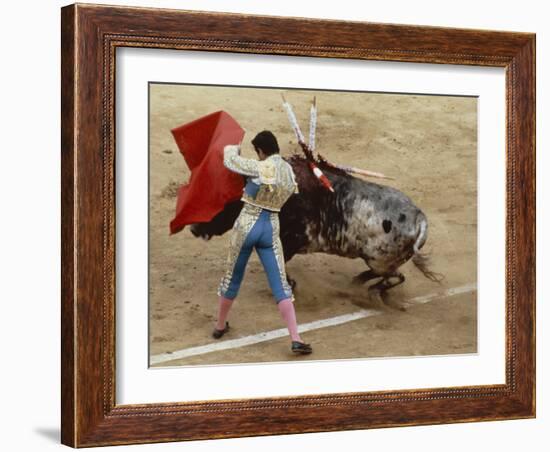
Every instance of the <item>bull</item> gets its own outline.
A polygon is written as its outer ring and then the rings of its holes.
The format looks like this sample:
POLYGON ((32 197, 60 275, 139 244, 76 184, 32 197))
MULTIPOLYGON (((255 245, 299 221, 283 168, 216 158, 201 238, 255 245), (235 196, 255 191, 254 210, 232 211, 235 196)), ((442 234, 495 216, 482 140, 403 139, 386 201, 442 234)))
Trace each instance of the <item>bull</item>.
MULTIPOLYGON (((405 277, 398 269, 409 260, 430 280, 438 282, 442 276, 429 270, 427 259, 420 251, 426 242, 428 233, 428 222, 424 213, 402 191, 358 178, 320 158, 315 162, 330 182, 334 192, 325 189, 311 171, 308 158, 294 155, 286 160, 293 166, 300 193, 292 195, 280 212, 280 236, 284 252, 285 263, 289 261, 297 254, 324 253, 349 258, 361 258, 368 268, 353 278, 353 283, 360 285, 378 279, 368 288, 370 297, 384 301, 383 295, 387 290, 405 282, 405 277)), ((216 235, 222 235, 232 227, 242 207, 242 201, 234 201, 226 205, 224 209, 209 222, 192 224, 190 229, 193 235, 207 240, 216 235)), ((294 287, 297 283, 289 278, 289 283, 294 287)))

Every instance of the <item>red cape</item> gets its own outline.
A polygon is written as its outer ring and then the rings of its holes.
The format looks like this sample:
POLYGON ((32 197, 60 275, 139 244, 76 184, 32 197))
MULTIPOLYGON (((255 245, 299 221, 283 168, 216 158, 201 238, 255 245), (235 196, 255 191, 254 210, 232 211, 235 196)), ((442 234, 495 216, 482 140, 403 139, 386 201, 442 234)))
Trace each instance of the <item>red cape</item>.
POLYGON ((239 199, 242 195, 244 184, 243 177, 226 169, 223 164, 223 148, 229 144, 240 144, 244 136, 244 131, 235 120, 227 113, 223 111, 218 111, 176 128, 171 131, 178 146, 191 172, 191 176, 188 183, 179 188, 177 196, 176 214, 174 219, 170 222, 170 230, 172 234, 180 231, 187 225, 200 222, 208 222, 223 209, 226 203, 239 199))

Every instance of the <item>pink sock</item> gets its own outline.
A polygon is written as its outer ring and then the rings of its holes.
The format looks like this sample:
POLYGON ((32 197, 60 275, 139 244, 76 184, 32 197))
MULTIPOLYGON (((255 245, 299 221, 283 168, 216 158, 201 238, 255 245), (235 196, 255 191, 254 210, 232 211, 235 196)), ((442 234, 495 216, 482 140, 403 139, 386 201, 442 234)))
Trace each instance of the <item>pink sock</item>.
POLYGON ((225 329, 226 321, 227 317, 230 309, 233 303, 233 300, 220 296, 219 301, 218 317, 216 325, 216 329, 221 330, 225 329))
POLYGON ((281 314, 287 325, 291 339, 294 341, 303 342, 300 336, 299 336, 296 317, 295 311, 293 303, 290 299, 284 299, 277 304, 278 308, 281 314))

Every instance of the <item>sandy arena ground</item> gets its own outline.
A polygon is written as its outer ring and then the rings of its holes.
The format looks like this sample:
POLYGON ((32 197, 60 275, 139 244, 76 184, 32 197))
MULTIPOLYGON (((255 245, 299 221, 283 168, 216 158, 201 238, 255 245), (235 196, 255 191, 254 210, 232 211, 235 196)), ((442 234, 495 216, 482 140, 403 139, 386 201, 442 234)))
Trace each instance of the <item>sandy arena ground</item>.
MULTIPOLYGON (((156 366, 277 361, 475 353, 477 349, 477 293, 475 289, 456 295, 446 295, 447 290, 477 284, 477 102, 475 98, 234 88, 151 84, 150 89, 150 254, 149 301, 150 305, 150 356, 167 354, 156 366), (227 110, 247 131, 242 155, 256 157, 249 140, 262 129, 271 129, 278 138, 284 156, 299 149, 281 105, 281 91, 293 105, 303 130, 307 133, 310 100, 316 94, 318 107, 317 149, 332 162, 352 165, 394 176, 394 181, 371 180, 391 185, 409 195, 429 218, 429 236, 424 250, 430 253, 434 270, 446 276, 441 285, 429 281, 409 262, 402 267, 406 282, 387 293, 390 302, 401 303, 414 298, 439 294, 426 303, 414 303, 404 312, 377 304, 368 299, 366 287, 351 286, 352 277, 367 269, 363 261, 318 254, 296 256, 287 264, 287 271, 297 282, 295 307, 300 324, 356 312, 363 308, 375 309, 378 315, 303 333, 303 339, 313 345, 313 355, 294 357, 289 351, 289 337, 178 359, 169 359, 170 354, 180 350, 219 342, 211 338, 217 307, 217 287, 225 269, 228 235, 214 238, 208 242, 193 237, 188 228, 174 236, 169 236, 169 223, 174 214, 177 187, 188 180, 189 172, 169 130, 217 110, 227 110)), ((249 263, 242 287, 229 318, 232 329, 221 341, 227 341, 285 327, 273 300, 261 265, 255 252, 249 263)))

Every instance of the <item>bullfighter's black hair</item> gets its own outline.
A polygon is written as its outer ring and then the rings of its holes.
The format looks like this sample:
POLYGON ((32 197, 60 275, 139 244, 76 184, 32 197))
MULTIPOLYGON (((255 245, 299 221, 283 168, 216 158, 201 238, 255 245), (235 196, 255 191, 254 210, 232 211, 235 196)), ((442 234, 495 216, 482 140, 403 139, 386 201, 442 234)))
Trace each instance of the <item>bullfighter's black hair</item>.
POLYGON ((251 141, 257 153, 261 149, 266 156, 269 156, 280 152, 278 143, 276 138, 273 133, 267 130, 264 130, 256 135, 256 137, 251 141))

